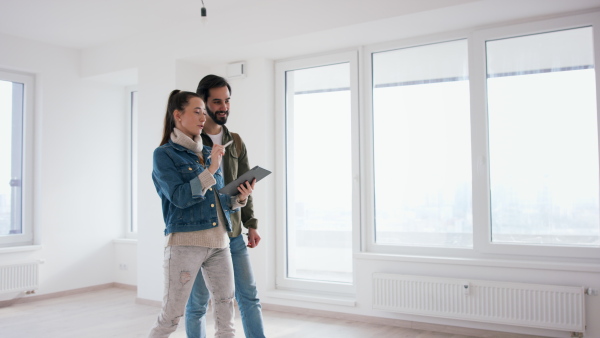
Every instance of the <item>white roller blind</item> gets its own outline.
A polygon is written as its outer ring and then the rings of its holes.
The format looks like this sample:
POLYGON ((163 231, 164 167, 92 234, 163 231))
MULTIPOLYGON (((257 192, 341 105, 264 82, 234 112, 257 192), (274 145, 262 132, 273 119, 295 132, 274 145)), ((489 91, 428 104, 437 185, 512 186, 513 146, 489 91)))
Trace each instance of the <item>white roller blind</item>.
POLYGON ((533 35, 507 39, 486 41, 487 59, 487 69, 488 77, 506 76, 557 71, 593 68, 593 56, 592 31, 591 26, 578 29, 573 29, 533 35))
POLYGON ((408 85, 453 81, 466 80, 468 76, 467 40, 458 40, 449 42, 420 46, 416 48, 407 48, 376 53, 373 54, 373 84, 375 88, 408 85))
MULTIPOLYGON (((345 62, 344 64, 330 65, 321 67, 307 68, 300 71, 293 71, 293 80, 292 84, 294 94, 312 93, 345 90, 349 90, 350 76, 348 70, 348 66, 345 62)), ((288 81, 288 86, 291 84, 288 81)))

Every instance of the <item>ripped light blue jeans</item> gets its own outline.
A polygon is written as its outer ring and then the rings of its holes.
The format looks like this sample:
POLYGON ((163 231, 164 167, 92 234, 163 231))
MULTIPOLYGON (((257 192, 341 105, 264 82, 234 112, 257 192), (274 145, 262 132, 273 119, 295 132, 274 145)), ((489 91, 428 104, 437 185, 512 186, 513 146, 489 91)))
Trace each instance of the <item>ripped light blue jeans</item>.
MULTIPOLYGON (((230 239, 230 243, 231 257, 233 264, 235 279, 235 297, 237 301, 240 312, 244 333, 247 338, 265 338, 261 306, 251 265, 248 251, 242 234, 230 239)), ((202 278, 197 278, 187 304, 185 317, 187 338, 206 338, 206 326, 205 315, 209 298, 209 294, 202 278)))
POLYGON ((177 329, 179 321, 184 314, 185 306, 197 276, 203 276, 197 272, 202 268, 206 284, 213 300, 213 309, 215 321, 215 337, 235 337, 234 320, 234 286, 232 261, 229 248, 218 249, 196 246, 170 246, 165 248, 164 259, 164 267, 165 285, 162 308, 157 320, 149 334, 149 338, 167 337, 177 329))

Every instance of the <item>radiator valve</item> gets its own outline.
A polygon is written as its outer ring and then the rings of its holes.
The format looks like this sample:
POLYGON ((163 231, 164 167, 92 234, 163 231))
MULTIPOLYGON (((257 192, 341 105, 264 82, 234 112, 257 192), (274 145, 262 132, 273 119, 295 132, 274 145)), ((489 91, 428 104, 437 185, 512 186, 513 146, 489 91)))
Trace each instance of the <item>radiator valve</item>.
POLYGON ((28 290, 30 291, 26 291, 25 294, 30 295, 31 294, 35 294, 35 290, 28 290))
POLYGON ((466 282, 464 282, 462 286, 463 290, 463 292, 465 295, 469 295, 470 291, 470 283, 466 282))

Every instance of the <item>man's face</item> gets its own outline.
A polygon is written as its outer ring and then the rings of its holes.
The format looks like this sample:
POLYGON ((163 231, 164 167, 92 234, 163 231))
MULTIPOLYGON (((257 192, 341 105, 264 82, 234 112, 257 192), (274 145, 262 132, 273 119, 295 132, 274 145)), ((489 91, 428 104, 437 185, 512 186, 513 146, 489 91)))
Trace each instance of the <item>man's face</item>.
POLYGON ((227 122, 227 119, 229 115, 230 99, 230 93, 226 85, 225 87, 213 88, 209 90, 209 96, 206 103, 206 109, 209 116, 216 124, 223 125, 227 122))

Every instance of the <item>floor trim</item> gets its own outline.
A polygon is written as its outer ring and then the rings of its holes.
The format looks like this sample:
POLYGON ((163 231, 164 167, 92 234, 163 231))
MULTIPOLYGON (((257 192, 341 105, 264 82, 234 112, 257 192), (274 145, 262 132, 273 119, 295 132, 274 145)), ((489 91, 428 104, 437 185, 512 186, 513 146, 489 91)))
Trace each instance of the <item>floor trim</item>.
POLYGON ((10 300, 0 301, 0 308, 10 306, 15 304, 26 303, 66 296, 94 291, 110 288, 119 288, 136 291, 138 286, 119 283, 112 282, 114 283, 109 283, 81 288, 69 290, 46 294, 40 295, 26 295, 22 293, 10 300))
POLYGON ((160 301, 153 300, 136 297, 135 303, 137 304, 144 305, 159 307, 159 309, 162 305, 162 302, 160 301))
MULTIPOLYGON (((362 315, 344 313, 322 310, 310 309, 310 315, 321 317, 336 319, 340 319, 370 324, 390 326, 413 329, 432 331, 444 333, 465 335, 477 337, 483 337, 506 338, 519 337, 528 336, 525 334, 520 334, 472 328, 454 326, 403 320, 362 315)), ((282 305, 262 303, 262 309, 270 311, 284 312, 298 314, 307 314, 307 309, 282 305)), ((531 337, 540 337, 531 335, 531 337)))

